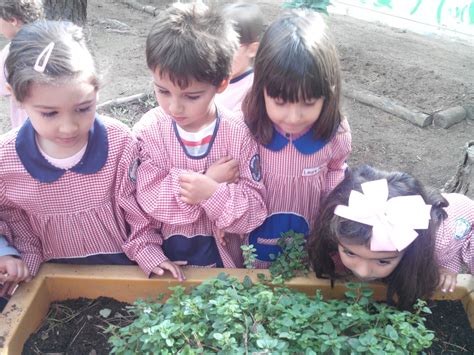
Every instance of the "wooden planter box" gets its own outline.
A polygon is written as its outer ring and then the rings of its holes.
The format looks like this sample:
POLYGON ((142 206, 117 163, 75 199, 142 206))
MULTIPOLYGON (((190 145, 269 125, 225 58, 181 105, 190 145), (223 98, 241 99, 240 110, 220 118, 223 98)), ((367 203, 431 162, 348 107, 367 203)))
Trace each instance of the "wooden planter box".
MULTIPOLYGON (((168 275, 157 278, 147 279, 139 268, 134 266, 85 266, 50 264, 45 264, 33 281, 23 285, 17 290, 0 317, 0 354, 20 354, 27 337, 36 330, 47 313, 51 302, 80 297, 93 298, 104 296, 131 303, 137 299, 171 292, 167 289, 180 283, 168 275)), ((343 284, 337 283, 332 289, 328 280, 317 279, 313 276, 294 278, 286 284, 290 287, 314 296, 315 289, 320 289, 325 298, 343 298, 346 290, 343 284)), ((449 295, 439 293, 435 295, 434 299, 461 299, 471 324, 474 329, 474 278, 470 275, 459 275, 457 289, 449 295)), ((262 270, 228 269, 190 269, 186 271, 187 280, 183 284, 189 286, 197 285, 204 280, 224 272, 242 279, 245 275, 249 275, 253 280, 257 280, 257 274, 267 272, 262 270)), ((385 296, 385 288, 382 284, 373 283, 374 297, 382 301, 385 296)))

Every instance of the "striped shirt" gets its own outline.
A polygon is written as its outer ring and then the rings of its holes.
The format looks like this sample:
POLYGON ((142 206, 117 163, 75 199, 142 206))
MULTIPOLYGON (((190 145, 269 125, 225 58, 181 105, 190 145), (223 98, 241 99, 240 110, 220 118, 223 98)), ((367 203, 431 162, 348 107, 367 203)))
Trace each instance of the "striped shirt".
POLYGON ((177 133, 182 143, 183 147, 186 151, 188 155, 195 157, 203 156, 208 150, 213 137, 214 132, 216 124, 216 119, 210 124, 197 132, 187 132, 176 124, 177 133))
MULTIPOLYGON (((134 175, 138 160, 138 144, 128 128, 117 120, 103 117, 96 119, 90 132, 88 146, 82 161, 70 170, 63 170, 53 167, 43 158, 34 141, 34 132, 29 121, 18 130, 11 131, 1 137, 0 142, 0 220, 7 222, 12 231, 11 244, 18 249, 31 274, 35 276, 42 262, 55 259, 90 257, 97 254, 112 254, 123 253, 122 246, 129 235, 138 242, 142 239, 162 240, 135 200, 135 179, 134 175)), ((157 259, 156 254, 160 254, 161 249, 152 247, 144 252, 140 245, 141 254, 136 253, 133 248, 129 248, 129 257, 138 262, 146 272, 159 264, 150 265, 147 254, 152 254, 157 259)))
POLYGON ((461 194, 452 193, 442 195, 448 200, 449 206, 444 210, 449 214, 447 218, 443 220, 436 233, 436 256, 440 266, 448 269, 453 272, 459 273, 462 269, 462 265, 467 265, 470 274, 474 274, 474 201, 461 194))
MULTIPOLYGON (((223 110, 217 119, 213 136, 206 153, 199 157, 190 156, 183 147, 176 130, 174 120, 160 108, 156 108, 146 113, 134 129, 140 142, 141 152, 141 163, 138 169, 137 180, 137 199, 141 206, 152 218, 163 223, 161 232, 164 239, 163 246, 166 255, 172 260, 186 260, 190 266, 215 266, 234 267, 235 264, 228 249, 215 242, 215 228, 232 233, 248 233, 262 223, 267 214, 263 199, 264 188, 258 171, 252 167, 252 162, 258 159, 257 145, 241 118, 231 116, 229 111, 223 110), (179 178, 181 174, 191 171, 198 172, 206 171, 210 165, 224 156, 230 156, 239 161, 240 177, 238 183, 221 183, 210 198, 194 205, 187 204, 181 200, 179 178)), ((149 243, 157 243, 153 239, 149 243)))
POLYGON ((313 140, 311 131, 294 140, 287 141, 285 137, 279 135, 279 141, 275 140, 278 131, 274 130, 274 139, 270 145, 260 147, 260 152, 262 164, 263 180, 267 189, 266 202, 269 214, 264 223, 249 235, 246 243, 255 245, 257 252, 257 261, 255 266, 263 268, 268 267, 273 259, 270 254, 277 255, 282 251, 276 244, 282 233, 292 230, 297 233, 308 235, 318 214, 321 199, 325 197, 344 177, 346 166, 346 160, 351 150, 351 137, 350 130, 347 120, 343 120, 337 133, 327 142, 323 143, 313 140))

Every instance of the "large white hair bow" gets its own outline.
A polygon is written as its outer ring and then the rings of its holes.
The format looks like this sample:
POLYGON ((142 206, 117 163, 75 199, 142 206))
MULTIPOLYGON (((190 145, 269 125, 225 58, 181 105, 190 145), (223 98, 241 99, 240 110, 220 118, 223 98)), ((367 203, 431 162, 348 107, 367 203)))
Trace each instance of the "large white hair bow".
POLYGON ((381 179, 361 184, 363 194, 358 191, 352 190, 349 199, 348 206, 338 205, 335 209, 334 213, 341 217, 368 225, 373 227, 370 249, 373 251, 400 251, 404 249, 415 240, 418 234, 414 229, 427 229, 429 224, 431 205, 426 205, 421 195, 399 196, 388 199, 388 184, 386 179, 381 179))

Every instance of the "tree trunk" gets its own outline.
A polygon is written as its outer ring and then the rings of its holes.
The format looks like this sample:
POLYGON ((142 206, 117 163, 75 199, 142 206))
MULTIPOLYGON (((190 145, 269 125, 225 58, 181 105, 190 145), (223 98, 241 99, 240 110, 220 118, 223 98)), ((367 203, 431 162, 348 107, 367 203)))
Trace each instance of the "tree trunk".
POLYGON ((46 18, 52 20, 67 20, 72 22, 83 27, 86 23, 87 17, 87 0, 43 0, 46 18))

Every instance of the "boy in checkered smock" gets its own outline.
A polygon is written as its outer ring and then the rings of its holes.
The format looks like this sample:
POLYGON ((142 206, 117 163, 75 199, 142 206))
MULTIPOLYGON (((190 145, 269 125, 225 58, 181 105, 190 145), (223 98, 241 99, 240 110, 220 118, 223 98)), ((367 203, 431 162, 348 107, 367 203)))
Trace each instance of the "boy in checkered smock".
POLYGON ((146 46, 147 63, 152 72, 156 97, 160 106, 148 112, 134 128, 141 145, 140 163, 137 173, 137 199, 142 208, 154 219, 162 223, 161 232, 164 240, 131 240, 126 244, 146 251, 151 244, 160 245, 163 251, 161 257, 155 256, 156 261, 171 260, 177 269, 181 265, 208 267, 235 267, 233 256, 240 252, 240 237, 231 238, 225 246, 215 241, 219 232, 246 233, 259 226, 266 216, 257 145, 241 118, 235 117, 227 110, 214 104, 214 95, 224 90, 228 82, 232 57, 238 42, 237 36, 231 25, 215 11, 207 9, 203 4, 175 4, 159 16, 148 36, 146 46))
POLYGON ((443 292, 453 292, 456 285, 456 277, 459 272, 467 270, 470 274, 474 274, 474 201, 463 195, 454 193, 442 194, 438 191, 425 189, 420 182, 409 174, 398 172, 385 172, 365 165, 351 170, 344 179, 327 198, 322 208, 315 231, 311 235, 308 245, 310 260, 317 277, 343 278, 349 275, 354 275, 363 281, 381 280, 388 285, 387 301, 397 303, 400 308, 410 308, 418 298, 430 297, 438 287, 443 292))
MULTIPOLYGON (((13 38, 23 25, 27 24, 39 19, 43 16, 42 2, 39 0, 5 0, 0 3, 0 34, 9 40, 13 38)), ((7 87, 5 70, 4 69, 5 62, 9 52, 10 42, 0 52, 0 96, 9 97, 10 105, 10 110, 11 128, 15 128, 21 126, 27 118, 26 112, 20 108, 18 103, 7 87)))
POLYGON ((346 160, 351 150, 351 135, 347 120, 342 116, 339 103, 341 84, 339 62, 335 48, 322 17, 314 12, 291 12, 274 21, 264 34, 255 59, 254 72, 254 84, 242 105, 245 120, 260 145, 263 180, 267 190, 266 204, 269 214, 262 225, 250 233, 247 243, 254 245, 257 251, 256 267, 268 267, 274 258, 281 250, 277 243, 282 234, 289 231, 308 235, 319 210, 320 201, 343 179, 346 168, 346 160))
MULTIPOLYGON (((123 252, 122 245, 129 236, 159 238, 158 233, 135 201, 135 175, 138 164, 138 143, 128 128, 117 120, 98 116, 95 111, 98 86, 98 77, 93 59, 86 46, 82 30, 69 22, 37 21, 23 27, 12 41, 6 64, 9 85, 18 102, 22 103, 29 118, 21 128, 9 132, 0 138, 0 219, 6 222, 11 230, 9 241, 20 253, 21 258, 27 265, 30 275, 34 276, 43 262, 50 261, 83 264, 133 264, 123 252)), ((148 272, 152 272, 146 256, 131 253, 130 257, 148 272)))

